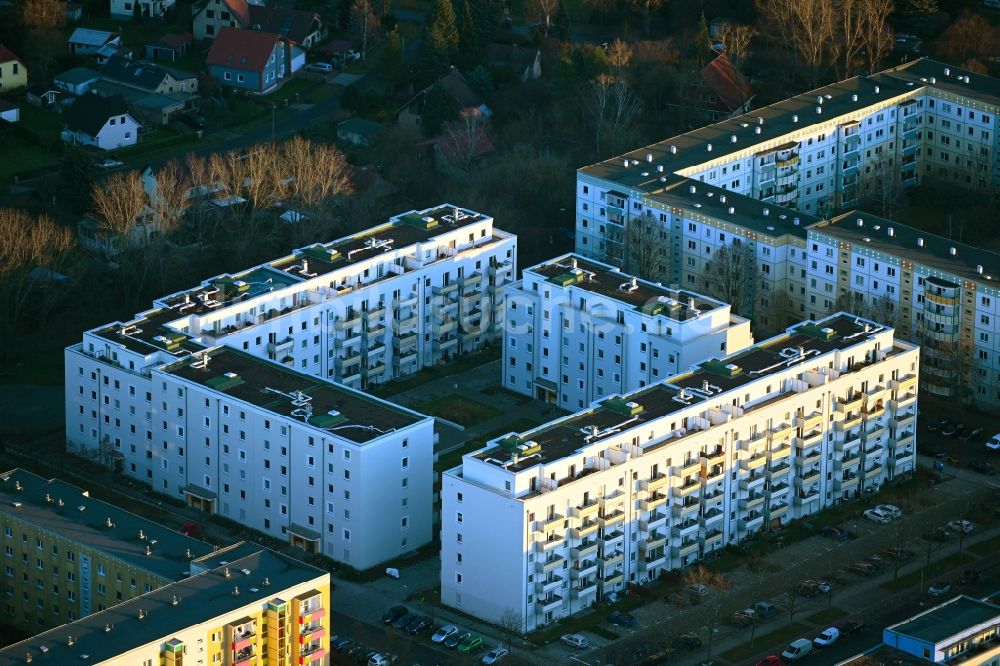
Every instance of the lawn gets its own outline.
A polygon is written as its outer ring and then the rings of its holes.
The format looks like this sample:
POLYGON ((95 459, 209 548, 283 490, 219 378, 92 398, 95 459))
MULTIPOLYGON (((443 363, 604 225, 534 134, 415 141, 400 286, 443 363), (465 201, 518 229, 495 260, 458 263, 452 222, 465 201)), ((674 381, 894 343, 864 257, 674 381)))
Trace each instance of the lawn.
POLYGON ((547 628, 528 635, 529 640, 539 646, 543 646, 559 639, 563 634, 572 633, 590 632, 607 639, 612 640, 617 640, 621 636, 609 627, 605 621, 606 613, 611 612, 600 608, 594 612, 587 612, 567 617, 547 628))
POLYGON ((832 607, 818 612, 811 615, 806 618, 809 622, 815 625, 828 625, 848 615, 848 612, 838 607, 832 607))
POLYGON ((763 635, 756 636, 752 647, 749 642, 724 652, 720 656, 730 662, 735 663, 742 663, 762 649, 773 646, 781 646, 809 631, 810 627, 797 623, 788 625, 763 635))
POLYGON ((13 181, 14 176, 24 174, 31 171, 57 166, 60 162, 60 158, 57 154, 49 152, 21 137, 9 133, 1 135, 7 159, 0 161, 0 183, 4 188, 13 181))
POLYGON ((937 577, 946 574, 950 571, 974 559, 974 556, 967 553, 954 553, 952 555, 902 576, 896 580, 883 583, 879 586, 887 591, 898 592, 920 583, 923 573, 923 583, 928 586, 935 581, 937 577))
POLYGON ((998 552, 1000 549, 1000 536, 997 536, 973 545, 968 548, 969 551, 981 556, 986 556, 998 552))
POLYGON ((0 384, 22 384, 55 386, 63 384, 65 380, 64 371, 64 356, 60 353, 32 355, 31 360, 23 359, 17 364, 0 365, 0 384))
POLYGON ((455 395, 449 395, 418 404, 412 408, 416 411, 431 415, 468 427, 495 417, 501 415, 502 411, 496 408, 466 397, 455 395))
POLYGON ((536 421, 525 418, 521 418, 504 425, 504 427, 483 435, 464 444, 459 447, 439 456, 437 463, 434 465, 435 471, 440 472, 454 467, 460 464, 463 455, 480 448, 488 441, 510 432, 521 432, 538 425, 536 421))

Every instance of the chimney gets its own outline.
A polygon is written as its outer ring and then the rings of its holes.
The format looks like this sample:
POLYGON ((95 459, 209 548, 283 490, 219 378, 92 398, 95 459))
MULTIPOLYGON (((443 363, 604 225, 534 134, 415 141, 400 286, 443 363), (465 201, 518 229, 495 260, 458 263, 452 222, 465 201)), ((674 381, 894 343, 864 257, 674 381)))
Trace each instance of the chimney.
POLYGON ((179 598, 175 595, 173 595, 171 599, 171 605, 173 606, 177 606, 179 602, 179 598))
POLYGON ((145 535, 142 529, 140 529, 138 533, 138 536, 139 540, 145 540, 145 535))
POLYGON ((864 222, 863 218, 859 217, 857 218, 856 219, 856 224, 859 228, 864 226, 864 222))
POLYGON ((69 646, 73 646, 75 642, 75 640, 73 636, 68 634, 67 639, 67 645, 69 646))
POLYGON ((626 158, 623 162, 624 167, 627 168, 629 167, 629 160, 627 159, 626 158))
POLYGON ((223 574, 225 578, 229 578, 231 575, 230 570, 227 566, 226 568, 225 566, 223 574))
POLYGON ((148 544, 145 549, 145 554, 146 556, 150 556, 152 555, 152 551, 150 546, 148 544))
POLYGON ((761 133, 761 128, 762 127, 758 126, 754 128, 754 131, 755 135, 760 135, 761 133))
POLYGON ((269 587, 270 586, 270 582, 268 577, 265 577, 263 580, 263 584, 265 587, 269 587))
POLYGON ((240 593, 239 590, 238 586, 234 586, 232 594, 232 596, 239 596, 240 593))
POLYGON ((732 135, 731 136, 730 142, 736 144, 738 139, 736 134, 732 135))

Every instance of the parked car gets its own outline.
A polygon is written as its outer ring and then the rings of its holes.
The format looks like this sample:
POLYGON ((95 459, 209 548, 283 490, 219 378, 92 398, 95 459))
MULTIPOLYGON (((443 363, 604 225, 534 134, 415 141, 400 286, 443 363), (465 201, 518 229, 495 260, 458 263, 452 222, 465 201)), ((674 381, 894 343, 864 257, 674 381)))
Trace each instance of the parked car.
POLYGON ((384 624, 392 624, 409 612, 406 606, 398 605, 390 608, 380 617, 380 622, 384 624))
POLYGON ((813 648, 813 642, 807 639, 796 639, 782 652, 781 657, 786 661, 797 661, 803 659, 811 653, 813 648))
POLYGON ((563 643, 578 649, 583 649, 589 647, 589 640, 585 637, 579 634, 563 634, 560 639, 563 643))
POLYGON ((365 651, 358 653, 354 660, 358 664, 371 664, 372 659, 379 656, 379 652, 370 648, 366 648, 365 651))
POLYGON ((345 54, 345 61, 350 62, 356 61, 361 59, 361 55, 358 51, 354 50, 348 50, 345 54))
POLYGON ((813 645, 818 648, 828 647, 838 640, 840 633, 839 628, 831 627, 826 629, 813 639, 813 645))
POLYGON ((506 657, 509 651, 500 647, 496 647, 491 650, 485 655, 483 657, 481 661, 484 664, 493 664, 497 663, 506 657))
POLYGON ((800 596, 809 598, 817 596, 822 593, 821 592, 818 581, 810 580, 806 580, 799 584, 796 589, 796 593, 800 596))
POLYGON ((443 645, 447 648, 451 649, 455 649, 462 641, 471 636, 471 633, 460 630, 447 638, 443 641, 443 645))
POLYGON ((841 625, 839 628, 840 635, 846 637, 863 632, 866 628, 865 623, 858 621, 850 621, 841 625))
POLYGON ((961 532, 966 534, 971 533, 974 529, 974 524, 967 520, 954 520, 948 523, 948 528, 955 532, 961 532))
POLYGON ((124 162, 108 158, 96 164, 97 168, 104 170, 109 170, 124 166, 124 162))
POLYGON ((398 617, 392 624, 395 628, 400 629, 404 629, 408 626, 410 622, 414 621, 418 616, 418 614, 408 612, 403 615, 398 617))
POLYGON ((860 561, 852 564, 847 568, 850 572, 867 576, 875 573, 876 569, 874 565, 869 562, 860 561))
POLYGON ((849 533, 834 527, 825 527, 821 529, 820 534, 825 537, 840 541, 845 541, 849 539, 849 533))
POLYGON ((675 639, 674 644, 678 648, 686 650, 692 650, 700 648, 702 644, 702 641, 698 634, 693 632, 680 635, 675 639))
POLYGON ((930 535, 930 539, 934 541, 940 542, 944 542, 949 541, 951 537, 951 532, 947 528, 943 527, 937 527, 930 535))
POLYGON ((757 662, 756 666, 780 666, 784 663, 780 657, 776 655, 768 655, 758 662, 757 662))
POLYGON ((406 628, 407 633, 411 635, 415 635, 425 630, 433 624, 431 618, 424 616, 417 616, 406 628))
POLYGON ((880 524, 887 524, 892 520, 887 515, 875 509, 869 509, 863 512, 863 516, 867 519, 880 524))
POLYGON ((950 419, 946 418, 941 418, 927 425, 927 429, 932 432, 941 430, 954 424, 950 419))
POLYGON ((331 649, 337 652, 345 652, 349 650, 353 642, 352 640, 346 637, 336 635, 331 638, 330 645, 331 649))
POLYGON ((894 505, 888 504, 880 504, 875 507, 876 510, 894 519, 900 518, 902 515, 902 511, 894 505))
POLYGON ((748 608, 733 613, 730 618, 730 623, 738 627, 743 627, 748 626, 756 620, 757 616, 756 612, 752 609, 748 608))
POLYGON ((193 113, 184 113, 179 116, 179 120, 183 123, 194 129, 205 129, 207 126, 207 122, 203 116, 193 113))
POLYGON ((980 426, 974 427, 967 426, 961 430, 959 434, 959 438, 965 441, 975 438, 981 435, 984 429, 980 426))
POLYGON ((993 476, 997 474, 997 467, 992 464, 992 463, 980 461, 974 461, 968 466, 974 471, 989 476, 993 476))
POLYGON ((950 583, 944 582, 939 582, 932 585, 928 588, 928 593, 932 596, 936 597, 941 596, 950 592, 951 588, 950 583))
POLYGON ((992 437, 986 442, 985 446, 988 450, 995 451, 1000 451, 1000 432, 992 437))
POLYGON ((614 625, 625 627, 635 627, 637 623, 635 618, 632 614, 614 611, 608 616, 608 622, 614 625))
POLYGON ((457 626, 450 624, 438 629, 431 638, 432 642, 439 643, 443 643, 448 638, 459 631, 457 626))
POLYGON ((368 666, 391 666, 399 661, 399 656, 391 653, 379 653, 369 657, 368 666))
POLYGON ((767 601, 757 601, 752 604, 751 608, 757 613, 758 617, 766 619, 772 617, 776 614, 776 610, 773 604, 767 601))
POLYGON ((332 64, 324 62, 313 62, 315 63, 310 63, 305 66, 306 70, 315 72, 326 73, 332 72, 334 68, 332 64))
POLYGON ((483 647, 484 641, 482 637, 475 635, 469 635, 459 643, 457 647, 458 652, 471 654, 477 651, 483 647))
POLYGON ((941 428, 940 433, 944 436, 949 438, 955 436, 961 429, 965 427, 963 423, 949 423, 949 424, 941 428))

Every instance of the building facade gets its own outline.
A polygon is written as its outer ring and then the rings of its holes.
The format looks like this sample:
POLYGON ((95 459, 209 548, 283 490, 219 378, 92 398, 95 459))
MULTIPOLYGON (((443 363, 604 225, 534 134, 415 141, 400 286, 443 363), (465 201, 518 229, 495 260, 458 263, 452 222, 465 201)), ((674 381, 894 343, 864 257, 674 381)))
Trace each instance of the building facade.
POLYGON ((628 584, 641 584, 758 532, 814 513, 914 470, 919 348, 895 338, 893 330, 840 313, 815 323, 805 322, 739 353, 703 362, 690 371, 624 395, 608 397, 579 412, 522 433, 511 433, 464 457, 462 465, 442 474, 441 589, 443 603, 492 622, 509 608, 521 615, 526 632, 585 609, 628 584))
MULTIPOLYGON (((821 317, 841 309, 851 295, 839 272, 822 274, 811 255, 810 229, 822 220, 851 209, 864 199, 876 199, 921 182, 950 183, 974 192, 1000 186, 1000 158, 995 80, 927 59, 920 59, 871 76, 850 79, 579 169, 577 179, 576 250, 581 256, 628 266, 627 247, 639 219, 663 226, 663 254, 669 258, 650 279, 710 293, 712 260, 723 245, 738 245, 752 256, 754 268, 747 276, 750 304, 739 313, 771 328, 789 320, 821 317), (838 284, 833 291, 823 291, 822 282, 838 284)), ((968 365, 954 365, 946 384, 994 382, 992 354, 985 360, 976 355, 968 365)), ((969 397, 980 406, 995 409, 1000 405, 998 393, 983 386, 969 397)), ((870 303, 882 294, 875 288, 863 295, 870 303)), ((928 253, 924 264, 933 265, 936 259, 928 253)), ((904 325, 901 334, 914 334, 904 325)))
POLYGON ((580 409, 605 396, 629 392, 671 376, 712 355, 724 355, 740 351, 753 343, 748 320, 732 315, 728 305, 695 293, 670 289, 627 275, 612 266, 568 254, 524 270, 522 279, 505 290, 505 320, 503 354, 503 386, 519 393, 552 402, 566 409, 580 409))
POLYGON ((0 650, 0 666, 31 663, 85 663, 103 666, 138 666, 200 664, 221 664, 247 666, 265 663, 276 666, 325 666, 330 663, 328 646, 330 633, 330 587, 329 573, 257 546, 249 553, 229 561, 217 561, 189 577, 74 622, 50 630, 0 650))
POLYGON ((303 248, 284 258, 232 275, 217 276, 197 288, 165 297, 129 323, 119 322, 84 333, 83 341, 66 349, 67 445, 71 451, 93 455, 166 494, 362 569, 409 551, 431 540, 433 420, 362 393, 352 387, 369 387, 471 351, 499 337, 503 315, 501 289, 515 274, 516 238, 492 227, 492 218, 450 206, 405 214, 381 226, 339 241, 303 248))
POLYGON ((5 609, 5 618, 20 629, 33 632, 74 621, 170 584, 187 576, 192 559, 211 554, 215 548, 209 544, 181 534, 109 504, 93 499, 82 489, 58 480, 46 480, 19 468, 0 475, 0 495, 3 499, 0 521, 3 525, 5 609))
POLYGON ((966 666, 975 666, 995 664, 1000 656, 1000 606, 971 596, 962 595, 924 611, 917 615, 885 628, 883 632, 882 644, 893 652, 884 655, 897 660, 915 658, 924 663, 939 664, 962 664, 966 666))

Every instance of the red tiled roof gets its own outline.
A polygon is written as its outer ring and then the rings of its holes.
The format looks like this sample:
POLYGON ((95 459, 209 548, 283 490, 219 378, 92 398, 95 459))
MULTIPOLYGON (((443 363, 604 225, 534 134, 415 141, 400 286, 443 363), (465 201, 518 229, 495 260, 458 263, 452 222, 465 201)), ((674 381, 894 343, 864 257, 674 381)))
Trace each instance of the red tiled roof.
POLYGON ((23 61, 12 51, 0 43, 0 63, 15 61, 19 62, 23 65, 23 61))
POLYGON ((279 35, 272 33, 223 27, 213 43, 206 61, 208 65, 212 65, 257 71, 261 71, 267 62, 276 44, 280 39, 279 35))
POLYGON ((241 25, 248 26, 250 22, 250 15, 247 0, 223 0, 223 3, 226 5, 239 21, 241 25))
POLYGON ((730 111, 735 111, 742 107, 750 97, 751 90, 749 82, 736 68, 725 54, 721 54, 701 70, 701 75, 706 84, 713 90, 721 103, 730 111))
MULTIPOLYGON (((469 143, 472 139, 467 132, 463 131, 461 121, 455 121, 455 132, 449 132, 447 127, 443 133, 427 142, 436 146, 445 160, 453 166, 461 166, 462 159, 467 155, 469 143)), ((495 152, 496 148, 487 131, 482 131, 475 137, 476 143, 472 151, 472 158, 477 159, 495 152)))

